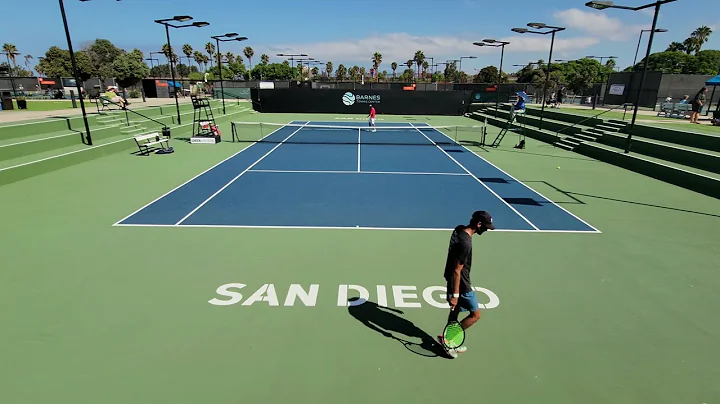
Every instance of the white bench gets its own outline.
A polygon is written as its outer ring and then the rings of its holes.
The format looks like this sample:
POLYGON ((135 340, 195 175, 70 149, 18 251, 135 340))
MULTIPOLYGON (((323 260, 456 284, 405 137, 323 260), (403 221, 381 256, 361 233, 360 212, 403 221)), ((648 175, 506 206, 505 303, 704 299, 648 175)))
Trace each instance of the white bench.
POLYGON ((162 145, 164 142, 165 148, 169 148, 169 142, 170 138, 169 136, 165 136, 160 133, 155 132, 153 133, 146 134, 135 136, 134 139, 142 155, 150 155, 151 146, 158 144, 162 145))

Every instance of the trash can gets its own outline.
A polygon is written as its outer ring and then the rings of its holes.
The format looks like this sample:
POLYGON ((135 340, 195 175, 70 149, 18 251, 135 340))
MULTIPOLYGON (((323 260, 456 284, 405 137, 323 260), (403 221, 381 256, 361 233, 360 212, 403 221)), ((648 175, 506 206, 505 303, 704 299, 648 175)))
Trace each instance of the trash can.
POLYGON ((0 101, 3 110, 13 110, 14 108, 11 92, 7 91, 5 91, 1 93, 1 101, 0 101))

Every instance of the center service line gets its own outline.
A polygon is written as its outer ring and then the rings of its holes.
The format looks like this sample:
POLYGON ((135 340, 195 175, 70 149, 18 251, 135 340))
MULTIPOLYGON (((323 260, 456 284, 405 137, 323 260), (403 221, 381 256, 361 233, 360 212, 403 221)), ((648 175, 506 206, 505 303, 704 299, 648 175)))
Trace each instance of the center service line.
POLYGON ((309 124, 309 120, 301 126, 292 133, 281 142, 277 145, 239 174, 224 186, 217 191, 208 198, 175 224, 176 226, 179 225, 198 210, 226 188, 256 165, 280 146, 304 127, 309 124))
POLYGON ((361 162, 360 158, 361 146, 361 130, 359 126, 358 129, 358 148, 357 153, 358 151, 358 157, 357 172, 360 172, 361 170, 361 162))

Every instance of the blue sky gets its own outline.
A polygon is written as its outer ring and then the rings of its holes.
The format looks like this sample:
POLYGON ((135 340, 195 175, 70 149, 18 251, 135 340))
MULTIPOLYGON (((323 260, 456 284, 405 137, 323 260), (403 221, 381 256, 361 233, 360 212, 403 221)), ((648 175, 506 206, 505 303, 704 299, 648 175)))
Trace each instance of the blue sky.
MULTIPOLYGON (((159 51, 165 40, 164 28, 152 21, 183 14, 211 23, 209 27, 171 30, 171 41, 175 50, 187 43, 201 50, 213 35, 235 32, 250 39, 244 42, 221 44, 223 52, 240 53, 245 45, 255 49, 254 65, 265 52, 276 62, 283 60, 276 53, 305 53, 323 62, 370 67, 370 59, 375 50, 383 54, 381 69, 390 71, 390 62, 404 64, 419 48, 436 63, 475 55, 478 59, 463 59, 462 68, 470 74, 487 65, 498 65, 500 49, 474 46, 471 42, 491 38, 511 41, 505 51, 504 72, 517 70, 512 65, 548 58, 550 35, 516 34, 509 30, 534 21, 568 28, 557 35, 553 59, 573 59, 590 55, 618 57, 618 66, 625 67, 632 63, 640 31, 651 27, 652 12, 635 12, 623 10, 597 11, 584 6, 585 0, 516 0, 512 1, 480 0, 289 0, 258 1, 234 0, 94 0, 84 3, 77 0, 64 0, 75 49, 97 38, 104 38, 125 49, 138 48, 144 52, 159 51)), ((29 11, 28 0, 2 0, 5 17, 0 27, 0 43, 13 42, 24 55, 42 56, 51 45, 67 48, 59 7, 56 0, 42 0, 29 11), (14 15, 23 16, 18 20, 9 17, 14 15)), ((704 49, 720 49, 720 14, 711 11, 719 0, 679 0, 662 6, 658 26, 670 31, 656 35, 652 51, 662 51, 671 41, 683 41, 697 26, 708 25, 715 31, 704 49)), ((651 2, 647 0, 621 0, 618 4, 634 6, 651 2)), ((640 54, 644 54, 647 37, 645 32, 640 54)))

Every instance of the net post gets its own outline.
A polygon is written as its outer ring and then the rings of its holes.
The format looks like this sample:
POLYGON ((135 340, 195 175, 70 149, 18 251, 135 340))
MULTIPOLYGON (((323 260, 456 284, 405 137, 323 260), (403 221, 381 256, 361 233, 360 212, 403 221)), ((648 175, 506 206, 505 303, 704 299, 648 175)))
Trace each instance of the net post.
MULTIPOLYGON (((232 139, 231 139, 233 143, 235 142, 235 138, 237 137, 236 127, 235 122, 231 122, 231 131, 232 139)), ((238 140, 239 142, 239 139, 238 140)))

